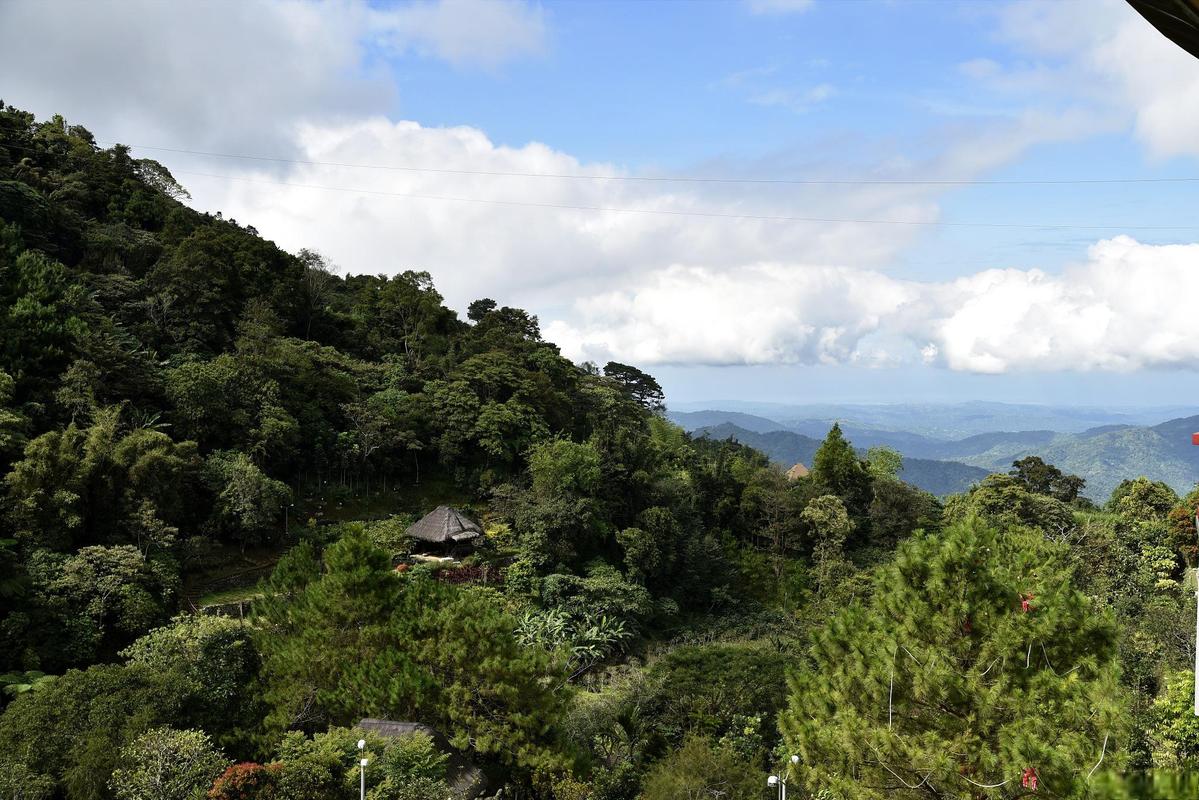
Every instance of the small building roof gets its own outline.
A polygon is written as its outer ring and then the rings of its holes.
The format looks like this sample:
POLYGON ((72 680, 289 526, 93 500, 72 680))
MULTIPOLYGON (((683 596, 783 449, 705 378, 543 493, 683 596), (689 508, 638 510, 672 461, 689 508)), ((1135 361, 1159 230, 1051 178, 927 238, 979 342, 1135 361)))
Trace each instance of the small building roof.
POLYGON ((788 479, 795 480, 805 477, 809 475, 809 469, 803 464, 798 462, 786 471, 786 475, 788 479))
POLYGON ((431 738, 436 740, 441 738, 435 729, 422 723, 386 720, 370 718, 359 720, 357 727, 363 730, 376 733, 389 738, 398 738, 418 733, 423 733, 431 738))
POLYGON ((359 721, 356 727, 361 730, 374 733, 389 738, 399 738, 419 733, 427 735, 439 749, 449 757, 446 766, 446 780, 450 788, 452 797, 458 800, 472 800, 484 794, 488 787, 488 781, 481 769, 464 753, 454 748, 445 736, 433 728, 423 723, 366 718, 359 721))
POLYGON ((480 526, 450 506, 441 505, 407 528, 406 535, 430 543, 445 544, 470 540, 481 536, 483 532, 480 526))

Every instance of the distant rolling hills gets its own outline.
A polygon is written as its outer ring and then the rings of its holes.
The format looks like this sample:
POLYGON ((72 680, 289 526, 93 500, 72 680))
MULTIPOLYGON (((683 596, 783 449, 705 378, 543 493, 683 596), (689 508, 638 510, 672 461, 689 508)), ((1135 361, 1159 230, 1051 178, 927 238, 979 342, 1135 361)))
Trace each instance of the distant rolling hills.
MULTIPOLYGON (((778 463, 788 466, 799 461, 810 467, 820 440, 798 433, 782 430, 755 432, 727 422, 723 424, 696 429, 694 434, 722 440, 730 438, 759 450, 778 463)), ((953 461, 942 461, 905 456, 903 469, 900 478, 935 495, 941 496, 964 491, 987 474, 988 470, 953 461)))
MULTIPOLYGON (((1014 460, 1034 454, 1068 472, 1080 475, 1087 480, 1085 495, 1102 503, 1121 480, 1142 475, 1168 483, 1180 493, 1188 492, 1199 480, 1199 448, 1191 445, 1191 432, 1199 430, 1199 416, 1180 417, 1151 425, 1122 423, 1097 412, 1090 416, 1103 423, 1084 430, 1057 431, 1049 429, 983 432, 961 437, 930 435, 931 425, 922 426, 925 433, 877 428, 877 412, 870 421, 860 422, 847 415, 840 424, 848 439, 861 450, 880 445, 890 446, 905 455, 904 479, 938 496, 963 491, 990 472, 1006 472, 1014 460)), ((781 422, 747 412, 704 411, 670 412, 670 417, 688 430, 715 438, 733 438, 761 450, 781 464, 789 465, 798 461, 808 464, 835 417, 824 419, 804 419, 781 422)), ((1065 411, 1031 413, 1033 421, 1062 421, 1065 411)), ((1004 422, 1015 412, 1005 407, 1004 422)), ((900 419, 904 415, 894 410, 891 415, 900 419)))
POLYGON ((672 421, 689 431, 729 424, 733 425, 741 429, 758 433, 785 430, 789 427, 774 420, 751 414, 731 411, 702 410, 693 412, 682 412, 670 411, 668 415, 672 421))
POLYGON ((960 458, 964 463, 995 469, 1025 455, 1036 454, 1067 472, 1087 478, 1086 496, 1098 501, 1105 500, 1121 480, 1142 475, 1166 482, 1181 494, 1191 490, 1199 479, 1199 447, 1191 446, 1191 433, 1199 429, 1199 415, 1171 420, 1154 426, 1103 427, 1074 434, 1060 434, 1044 444, 1023 447, 1013 452, 1008 448, 992 449, 984 453, 960 458))
MULTIPOLYGON (((1148 426, 1197 413, 1194 406, 1153 406, 1131 407, 1059 406, 972 401, 959 403, 797 404, 740 402, 724 404, 671 406, 671 412, 718 414, 739 413, 766 419, 775 423, 774 429, 794 430, 813 435, 803 427, 808 424, 826 431, 834 420, 862 429, 922 435, 937 440, 958 440, 972 435, 1008 431, 1051 431, 1059 433, 1081 433, 1104 425, 1148 426)), ((739 424, 736 419, 719 419, 702 423, 708 425, 729 421, 739 424)), ((754 431, 753 424, 741 426, 754 431)))

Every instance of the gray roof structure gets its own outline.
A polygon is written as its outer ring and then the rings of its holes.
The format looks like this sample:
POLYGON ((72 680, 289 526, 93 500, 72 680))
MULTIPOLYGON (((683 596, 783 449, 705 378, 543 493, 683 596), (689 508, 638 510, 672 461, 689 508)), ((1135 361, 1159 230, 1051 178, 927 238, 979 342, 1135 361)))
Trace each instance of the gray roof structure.
POLYGON ((486 776, 465 754, 452 747, 448 740, 441 734, 431 727, 422 723, 367 718, 359 721, 356 727, 361 730, 377 734, 389 738, 399 738, 419 733, 429 736, 437 747, 449 756, 446 772, 446 780, 454 797, 458 800, 472 800, 483 794, 488 787, 486 776))
POLYGON ((480 526, 450 506, 441 505, 407 528, 406 533, 410 537, 426 542, 438 544, 448 544, 468 541, 483 535, 480 526))
POLYGON ((422 723, 386 720, 370 718, 359 720, 357 728, 370 732, 376 733, 389 738, 398 738, 418 733, 423 733, 436 741, 441 738, 435 729, 422 723))
POLYGON ((1199 0, 1128 0, 1128 3, 1160 32, 1194 57, 1199 58, 1199 0))

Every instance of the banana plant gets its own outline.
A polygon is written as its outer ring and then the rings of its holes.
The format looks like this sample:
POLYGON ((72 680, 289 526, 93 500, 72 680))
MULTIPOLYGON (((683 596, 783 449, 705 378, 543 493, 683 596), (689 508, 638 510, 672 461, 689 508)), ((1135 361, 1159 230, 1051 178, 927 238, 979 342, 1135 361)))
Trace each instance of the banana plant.
POLYGON ((24 672, 0 674, 0 687, 4 694, 13 697, 32 691, 37 691, 45 687, 58 676, 48 675, 39 671, 26 671, 24 672))

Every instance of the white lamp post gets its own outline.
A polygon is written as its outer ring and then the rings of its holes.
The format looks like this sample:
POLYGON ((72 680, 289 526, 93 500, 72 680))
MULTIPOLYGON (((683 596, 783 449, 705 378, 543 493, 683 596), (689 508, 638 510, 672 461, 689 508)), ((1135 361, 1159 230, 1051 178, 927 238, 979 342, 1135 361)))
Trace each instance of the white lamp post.
MULTIPOLYGON (((368 764, 368 759, 363 756, 360 760, 360 799, 365 800, 365 769, 368 764)), ((361 755, 364 750, 366 743, 364 739, 360 739, 358 742, 358 748, 361 755)))
POLYGON ((786 778, 787 770, 799 763, 799 755, 792 755, 789 760, 790 764, 785 766, 784 770, 781 770, 779 775, 772 775, 768 777, 768 786, 773 787, 778 786, 780 800, 787 800, 786 787, 787 783, 786 778))

